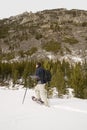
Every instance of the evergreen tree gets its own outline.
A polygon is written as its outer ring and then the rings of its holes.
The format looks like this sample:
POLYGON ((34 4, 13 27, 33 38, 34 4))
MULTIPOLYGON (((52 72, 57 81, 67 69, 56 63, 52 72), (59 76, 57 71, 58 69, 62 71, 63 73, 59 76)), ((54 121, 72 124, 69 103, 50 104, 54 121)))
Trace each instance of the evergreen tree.
POLYGON ((84 82, 82 81, 84 81, 81 69, 81 65, 80 64, 76 64, 75 67, 73 67, 71 75, 71 79, 70 83, 71 81, 71 86, 74 90, 75 94, 76 97, 83 98, 83 90, 84 86, 83 85, 84 82))
POLYGON ((26 63, 23 74, 24 83, 24 87, 26 87, 32 83, 28 83, 31 82, 32 82, 29 76, 31 74, 34 72, 34 66, 33 62, 26 62, 26 63))
MULTIPOLYGON (((43 64, 44 68, 50 72, 52 78, 52 72, 51 74, 52 68, 52 61, 45 60, 43 64)), ((52 95, 52 91, 50 82, 51 81, 47 82, 45 88, 46 88, 48 97, 52 95)))
POLYGON ((13 64, 12 65, 12 76, 13 86, 13 88, 18 79, 19 75, 17 67, 17 64, 15 63, 13 64))
POLYGON ((27 61, 25 68, 24 69, 23 75, 24 83, 24 87, 27 86, 27 80, 29 73, 29 65, 27 61))
POLYGON ((58 92, 58 95, 59 97, 63 95, 64 94, 65 94, 66 89, 64 83, 64 77, 63 73, 61 69, 61 66, 59 65, 58 64, 55 72, 52 77, 51 85, 57 88, 58 92))
POLYGON ((85 62, 82 67, 83 67, 83 71, 84 81, 84 89, 83 90, 84 98, 87 99, 87 65, 86 60, 85 62))
MULTIPOLYGON (((13 73, 13 85, 15 85, 17 82, 19 76, 18 72, 19 71, 15 69, 13 73)), ((15 86, 13 86, 13 87, 14 87, 15 86)))

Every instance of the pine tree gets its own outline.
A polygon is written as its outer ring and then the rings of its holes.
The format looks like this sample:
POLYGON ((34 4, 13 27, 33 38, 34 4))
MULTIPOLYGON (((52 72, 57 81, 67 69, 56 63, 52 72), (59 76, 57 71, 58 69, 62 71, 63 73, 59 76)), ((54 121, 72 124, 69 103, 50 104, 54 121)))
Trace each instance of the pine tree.
POLYGON ((29 72, 29 65, 27 61, 25 68, 24 69, 23 75, 24 83, 24 87, 28 86, 27 85, 27 79, 29 72))
MULTIPOLYGON (((19 74, 18 74, 18 70, 15 69, 13 74, 13 85, 15 85, 18 79, 19 76, 19 74)), ((13 87, 14 87, 14 86, 13 87)))
POLYGON ((83 90, 84 98, 87 99, 87 62, 85 60, 85 62, 82 67, 83 67, 83 71, 84 81, 84 89, 83 90))
MULTIPOLYGON (((59 97, 63 95, 64 94, 65 94, 66 89, 64 83, 64 77, 63 73, 61 69, 61 67, 62 66, 58 65, 56 66, 56 70, 52 77, 51 85, 57 88, 58 91, 58 95, 59 97)), ((54 67, 54 69, 55 69, 55 68, 54 67)))
POLYGON ((71 78, 70 82, 71 86, 74 90, 75 94, 76 97, 83 98, 83 82, 84 84, 83 80, 84 81, 81 69, 81 65, 80 64, 76 64, 75 67, 72 68, 71 78))
POLYGON ((12 74, 13 86, 14 87, 18 79, 19 75, 19 73, 17 67, 17 63, 13 63, 12 66, 12 74))
MULTIPOLYGON (((28 82, 32 82, 29 76, 30 75, 34 72, 34 63, 32 62, 26 62, 23 74, 24 83, 24 87, 27 87, 28 85, 33 84, 28 82)), ((29 87, 30 87, 31 86, 29 86, 29 87)))

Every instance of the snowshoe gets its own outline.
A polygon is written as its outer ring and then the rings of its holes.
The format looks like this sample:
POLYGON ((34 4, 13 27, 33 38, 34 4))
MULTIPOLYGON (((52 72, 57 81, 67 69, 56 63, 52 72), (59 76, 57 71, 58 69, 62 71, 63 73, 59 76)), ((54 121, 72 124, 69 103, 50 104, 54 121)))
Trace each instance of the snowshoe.
POLYGON ((40 99, 38 99, 34 96, 32 96, 32 100, 39 104, 45 104, 43 103, 45 102, 40 99))

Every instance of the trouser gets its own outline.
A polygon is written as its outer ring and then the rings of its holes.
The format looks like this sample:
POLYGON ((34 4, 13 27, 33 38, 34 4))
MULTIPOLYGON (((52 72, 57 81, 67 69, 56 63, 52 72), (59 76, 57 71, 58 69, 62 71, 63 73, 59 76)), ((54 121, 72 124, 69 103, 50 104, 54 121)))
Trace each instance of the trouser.
POLYGON ((45 102, 44 103, 47 107, 48 105, 47 92, 47 90, 45 88, 45 84, 38 84, 35 86, 35 90, 36 98, 40 99, 45 102))

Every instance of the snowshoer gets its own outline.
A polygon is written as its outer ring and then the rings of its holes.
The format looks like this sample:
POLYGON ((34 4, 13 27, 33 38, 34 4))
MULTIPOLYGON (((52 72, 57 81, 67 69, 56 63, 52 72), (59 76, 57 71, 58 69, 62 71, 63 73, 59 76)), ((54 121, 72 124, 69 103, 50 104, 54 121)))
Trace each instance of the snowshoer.
POLYGON ((40 62, 36 63, 36 75, 37 79, 36 79, 37 81, 37 85, 35 87, 35 91, 36 97, 39 101, 40 99, 44 102, 45 106, 49 106, 47 96, 47 90, 45 88, 46 82, 44 76, 45 78, 45 71, 43 67, 42 67, 40 62))

